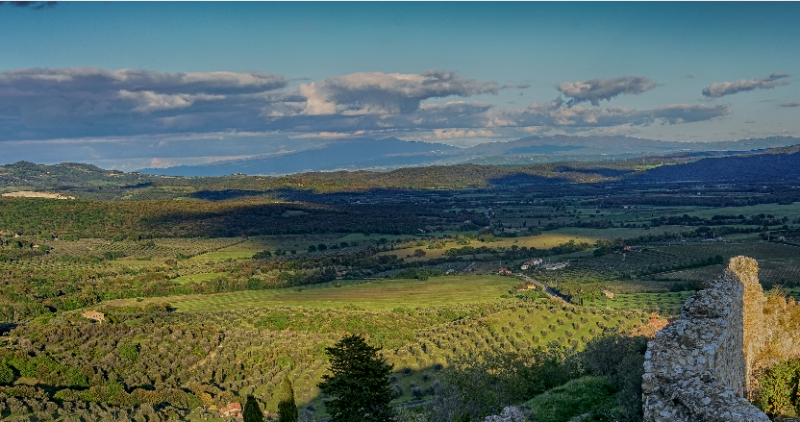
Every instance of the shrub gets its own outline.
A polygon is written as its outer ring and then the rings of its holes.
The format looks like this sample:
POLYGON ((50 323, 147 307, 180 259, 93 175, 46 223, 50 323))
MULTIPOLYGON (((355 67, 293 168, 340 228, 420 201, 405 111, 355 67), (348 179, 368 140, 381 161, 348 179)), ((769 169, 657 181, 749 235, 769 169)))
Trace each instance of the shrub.
POLYGON ((402 397, 404 393, 404 389, 402 385, 398 384, 393 384, 392 389, 393 396, 396 398, 402 397))
POLYGON ((614 387, 603 377, 586 376, 568 382, 528 401, 525 405, 533 414, 533 420, 540 422, 560 422, 567 421, 579 415, 589 413, 590 416, 580 420, 604 420, 613 415, 617 402, 614 387), (606 417, 601 419, 595 416, 606 417))
POLYGON ((609 383, 619 391, 618 402, 625 410, 627 418, 631 420, 640 420, 642 413, 641 389, 642 377, 644 373, 644 357, 647 347, 647 340, 644 336, 628 337, 617 334, 612 334, 603 337, 594 339, 587 344, 582 356, 583 363, 588 370, 595 375, 608 377, 609 383))
POLYGON ((760 390, 756 403, 759 408, 767 414, 774 415, 800 413, 800 394, 797 390, 800 385, 800 360, 794 360, 792 361, 784 362, 774 366, 764 373, 760 378, 760 390))

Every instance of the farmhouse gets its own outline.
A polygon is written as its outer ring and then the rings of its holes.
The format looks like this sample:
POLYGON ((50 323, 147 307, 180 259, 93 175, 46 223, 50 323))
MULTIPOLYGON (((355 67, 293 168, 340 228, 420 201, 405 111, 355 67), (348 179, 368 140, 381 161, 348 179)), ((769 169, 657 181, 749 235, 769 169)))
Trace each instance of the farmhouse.
POLYGON ((224 417, 238 417, 242 415, 242 407, 240 403, 229 403, 227 406, 219 410, 219 413, 224 417))
POLYGON ((103 322, 105 321, 105 317, 103 313, 95 311, 86 311, 81 315, 85 318, 99 322, 103 322))
POLYGON ((557 262, 555 263, 551 263, 543 264, 542 267, 543 268, 547 270, 557 270, 565 268, 570 265, 569 264, 568 262, 557 262))
POLYGON ((536 258, 531 260, 530 260, 523 263, 521 267, 521 270, 526 270, 534 266, 538 266, 542 264, 543 260, 540 258, 536 258))

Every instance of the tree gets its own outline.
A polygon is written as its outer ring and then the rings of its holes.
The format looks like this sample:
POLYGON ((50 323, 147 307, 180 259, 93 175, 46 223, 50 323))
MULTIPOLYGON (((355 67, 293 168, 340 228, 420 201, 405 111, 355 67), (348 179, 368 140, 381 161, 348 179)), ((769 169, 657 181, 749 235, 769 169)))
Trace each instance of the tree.
POLYGON ((326 350, 331 359, 330 368, 331 374, 323 375, 323 382, 319 384, 320 391, 329 396, 325 406, 332 417, 330 422, 387 422, 393 420, 394 413, 390 403, 394 396, 389 378, 392 368, 379 353, 380 349, 368 345, 363 338, 357 335, 348 335, 326 350))
MULTIPOLYGON (((256 400, 252 395, 248 395, 246 403, 244 407, 243 414, 243 422, 264 422, 263 414, 256 400)), ((283 421, 283 419, 280 420, 283 421)))
POLYGON ((298 418, 298 410, 295 401, 293 388, 288 376, 285 376, 281 383, 279 394, 278 414, 280 422, 297 422, 298 418))

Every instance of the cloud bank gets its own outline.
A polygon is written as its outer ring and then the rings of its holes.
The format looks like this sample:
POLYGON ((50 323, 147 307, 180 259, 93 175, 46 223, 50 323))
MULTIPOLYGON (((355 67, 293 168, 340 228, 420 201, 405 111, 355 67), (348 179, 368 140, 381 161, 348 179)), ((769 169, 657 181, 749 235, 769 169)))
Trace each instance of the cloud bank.
POLYGON ((317 81, 303 82, 279 74, 258 72, 163 72, 141 69, 108 70, 94 67, 52 69, 35 68, 0 71, 0 141, 87 138, 140 139, 182 134, 260 133, 272 139, 329 141, 349 136, 408 136, 445 142, 460 139, 478 139, 524 135, 532 126, 542 133, 552 130, 576 131, 593 130, 599 133, 630 132, 639 127, 657 124, 670 125, 710 120, 729 114, 731 109, 723 105, 673 104, 642 110, 620 107, 599 107, 599 102, 620 95, 642 93, 656 86, 651 80, 638 76, 559 84, 559 90, 571 99, 532 103, 526 108, 501 108, 485 101, 469 101, 469 97, 498 94, 502 89, 520 89, 525 85, 472 79, 454 72, 434 69, 417 74, 364 72, 328 77, 317 81), (581 102, 591 102, 595 107, 581 106, 581 102))
POLYGON ((300 85, 300 93, 307 98, 304 113, 308 115, 327 115, 408 114, 418 110, 421 102, 427 99, 453 96, 466 97, 486 93, 497 94, 499 88, 497 83, 493 81, 483 82, 458 76, 455 72, 448 72, 435 69, 419 74, 404 74, 394 73, 388 74, 380 72, 358 73, 327 78, 322 81, 300 85))
POLYGON ((576 106, 569 107, 562 101, 557 100, 547 103, 534 103, 525 109, 508 109, 496 114, 495 126, 542 126, 578 128, 630 126, 645 126, 657 123, 670 124, 688 123, 708 120, 730 114, 732 110, 727 106, 713 106, 698 104, 674 104, 647 110, 638 110, 621 107, 600 108, 576 106))
POLYGON ((789 85, 789 82, 779 80, 791 76, 790 74, 780 73, 777 72, 763 78, 749 79, 744 79, 732 82, 726 82, 712 83, 709 87, 702 89, 702 95, 713 99, 742 92, 751 91, 757 89, 770 89, 780 85, 789 85))
POLYGON ((625 94, 639 94, 650 90, 656 87, 655 83, 647 78, 642 76, 623 76, 625 77, 611 78, 606 79, 602 78, 576 82, 565 82, 558 85, 557 88, 562 94, 572 99, 570 105, 588 101, 594 106, 598 106, 601 100, 610 100, 617 96, 625 94))
POLYGON ((55 1, 0 1, 0 6, 8 5, 10 6, 24 8, 29 8, 35 10, 40 10, 52 7, 58 3, 55 1))

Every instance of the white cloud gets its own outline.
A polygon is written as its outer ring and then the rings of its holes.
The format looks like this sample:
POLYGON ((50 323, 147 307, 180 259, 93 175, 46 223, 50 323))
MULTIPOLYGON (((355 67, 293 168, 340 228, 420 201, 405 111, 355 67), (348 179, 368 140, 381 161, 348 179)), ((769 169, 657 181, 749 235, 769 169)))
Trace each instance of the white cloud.
POLYGON ((419 108, 422 100, 452 96, 468 97, 474 95, 488 93, 496 94, 499 89, 498 84, 493 81, 483 82, 458 76, 455 72, 447 72, 439 70, 430 70, 420 74, 410 74, 371 72, 364 72, 327 78, 321 81, 300 85, 300 93, 307 98, 304 113, 308 115, 328 115, 339 114, 348 116, 392 114, 406 114, 416 112, 419 108))
POLYGON ((600 100, 609 100, 619 95, 626 94, 639 94, 655 88, 656 84, 647 78, 642 76, 626 76, 615 78, 599 78, 586 81, 570 82, 565 82, 558 85, 557 89, 566 96, 572 98, 570 105, 588 101, 595 106, 599 106, 600 100))
POLYGON ((490 130, 482 129, 434 129, 432 134, 422 138, 425 139, 435 139, 439 140, 448 139, 475 138, 490 138, 499 136, 490 130))
MULTIPOLYGON (((172 134, 241 133, 274 133, 293 142, 322 142, 350 136, 405 136, 436 141, 508 137, 524 133, 548 133, 606 128, 617 133, 656 123, 669 124, 707 120, 731 113, 727 106, 677 104, 646 110, 612 107, 600 108, 577 104, 576 100, 597 102, 620 94, 643 92, 653 83, 640 76, 574 83, 562 90, 575 96, 572 101, 559 100, 532 104, 526 108, 497 109, 493 104, 462 99, 482 94, 494 94, 503 88, 493 81, 480 81, 437 70, 416 74, 370 72, 335 76, 293 87, 288 85, 291 80, 279 75, 263 73, 207 72, 166 73, 139 69, 106 70, 92 67, 55 69, 24 69, 0 72, 0 141, 66 138, 100 139, 148 137, 152 139, 172 134)), ((521 86, 507 83, 506 88, 521 86)))
POLYGON ((598 108, 575 106, 569 107, 562 101, 555 101, 548 103, 533 103, 526 109, 508 109, 498 112, 491 123, 495 126, 519 126, 526 127, 530 126, 573 127, 609 127, 625 125, 636 126, 642 126, 660 122, 668 124, 675 124, 702 121, 730 114, 730 108, 726 106, 713 106, 698 104, 674 104, 647 110, 638 110, 621 107, 598 108))
POLYGON ((159 94, 152 91, 141 91, 133 92, 122 89, 119 93, 119 97, 123 99, 135 100, 139 105, 132 110, 145 113, 160 110, 166 110, 184 108, 190 107, 196 101, 224 100, 226 97, 222 95, 192 94, 159 94))
POLYGON ((228 72, 183 72, 171 73, 140 69, 129 69, 109 70, 93 67, 76 67, 72 68, 34 68, 10 70, 0 72, 0 88, 12 84, 18 88, 35 90, 47 88, 59 90, 73 90, 80 89, 97 91, 107 89, 119 90, 124 89, 133 91, 144 90, 152 90, 164 92, 203 92, 238 91, 257 92, 285 87, 290 81, 281 75, 261 72, 242 73, 228 72))
POLYGON ((791 76, 791 75, 776 72, 764 78, 748 79, 744 79, 732 82, 726 82, 712 83, 709 87, 702 89, 702 95, 709 98, 719 98, 728 95, 758 89, 769 89, 783 85, 788 85, 789 82, 779 80, 791 76))

